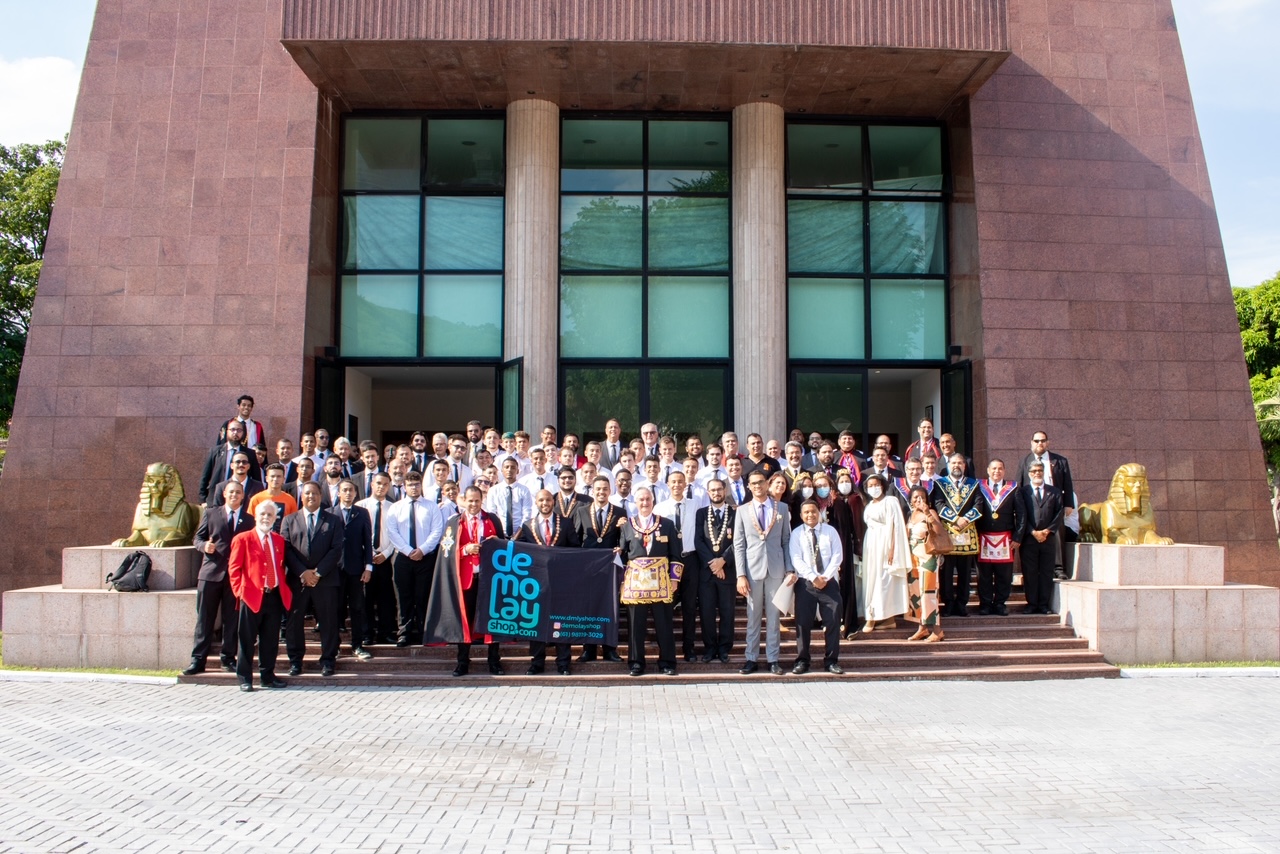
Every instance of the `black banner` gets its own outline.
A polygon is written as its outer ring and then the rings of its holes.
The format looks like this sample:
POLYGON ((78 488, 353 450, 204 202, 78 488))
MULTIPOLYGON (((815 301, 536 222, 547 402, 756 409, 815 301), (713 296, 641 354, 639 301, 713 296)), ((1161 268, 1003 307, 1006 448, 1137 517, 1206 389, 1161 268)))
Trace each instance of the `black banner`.
POLYGON ((477 600, 475 634, 489 634, 498 640, 536 640, 553 643, 618 645, 618 584, 613 550, 561 548, 491 538, 483 542, 480 555, 480 583, 477 600))

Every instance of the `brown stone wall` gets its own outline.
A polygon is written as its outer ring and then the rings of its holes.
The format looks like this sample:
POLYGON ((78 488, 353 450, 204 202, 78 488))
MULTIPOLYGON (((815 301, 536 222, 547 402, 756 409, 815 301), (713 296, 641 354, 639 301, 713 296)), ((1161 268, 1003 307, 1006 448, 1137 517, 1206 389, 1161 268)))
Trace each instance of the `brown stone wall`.
POLYGON ((1033 429, 1047 429, 1052 448, 1071 459, 1077 491, 1083 501, 1101 501, 1117 466, 1134 460, 1147 466, 1164 532, 1181 541, 1228 545, 1229 580, 1280 584, 1280 559, 1266 494, 1265 475, 1218 225, 1170 0, 1009 0, 1010 58, 971 102, 972 148, 981 277, 981 327, 975 374, 976 458, 1023 459, 1033 429))
POLYGON ((136 491, 148 462, 176 462, 194 501, 204 456, 240 393, 251 393, 270 436, 296 435, 304 408, 304 351, 332 321, 324 300, 331 300, 332 201, 313 211, 313 196, 333 192, 335 121, 279 42, 281 0, 102 0, 98 4, 35 306, 0 496, 0 586, 6 589, 57 581, 62 546, 101 543, 128 533, 136 491), (330 237, 321 253, 309 258, 313 228, 330 237), (319 305, 307 304, 309 276, 315 278, 319 305), (316 157, 317 115, 327 154, 316 157), (297 320, 307 306, 307 332, 297 320))

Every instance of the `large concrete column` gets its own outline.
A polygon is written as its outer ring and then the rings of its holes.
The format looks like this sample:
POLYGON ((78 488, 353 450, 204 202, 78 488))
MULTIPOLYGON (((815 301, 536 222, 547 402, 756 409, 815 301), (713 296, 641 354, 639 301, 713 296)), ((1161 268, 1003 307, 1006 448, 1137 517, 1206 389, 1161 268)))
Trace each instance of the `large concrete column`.
POLYGON ((732 219, 734 270, 733 284, 735 412, 734 428, 744 440, 747 433, 756 431, 767 437, 785 437, 786 379, 786 312, 785 125, 783 108, 773 103, 747 103, 733 109, 732 219))
POLYGON ((523 357, 522 427, 531 431, 556 422, 557 404, 558 303, 559 109, 556 104, 538 98, 511 102, 506 111, 505 277, 504 356, 507 360, 523 357))

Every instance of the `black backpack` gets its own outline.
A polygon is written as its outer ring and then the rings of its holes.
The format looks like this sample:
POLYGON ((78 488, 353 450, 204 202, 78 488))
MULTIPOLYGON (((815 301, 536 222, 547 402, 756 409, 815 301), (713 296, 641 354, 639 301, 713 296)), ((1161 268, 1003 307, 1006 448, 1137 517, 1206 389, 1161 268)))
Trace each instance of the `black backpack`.
POLYGON ((143 551, 134 551, 127 556, 115 571, 107 577, 106 581, 109 588, 118 592, 148 592, 147 582, 151 567, 151 559, 143 551))

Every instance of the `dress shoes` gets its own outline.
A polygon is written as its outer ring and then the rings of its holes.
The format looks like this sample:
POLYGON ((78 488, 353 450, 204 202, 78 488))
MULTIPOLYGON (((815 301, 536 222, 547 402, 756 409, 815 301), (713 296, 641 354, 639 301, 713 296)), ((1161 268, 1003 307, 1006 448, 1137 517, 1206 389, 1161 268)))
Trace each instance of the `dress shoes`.
POLYGON ((810 669, 809 663, 801 661, 796 663, 791 672, 796 675, 802 675, 808 673, 810 669))
POLYGON ((372 654, 362 647, 359 647, 353 650, 352 655, 362 661, 368 661, 372 659, 372 654))
POLYGON ((576 659, 580 663, 585 663, 594 661, 598 658, 595 652, 584 652, 576 659))
POLYGON ((992 610, 993 614, 1000 616, 1008 616, 1008 611, 1006 605, 998 605, 994 606, 992 610))
POLYGON ((951 609, 949 613, 950 616, 963 618, 969 616, 967 605, 960 605, 951 609))
POLYGON ((496 676, 501 676, 505 675, 505 670, 501 664, 489 664, 488 669, 490 674, 496 676))
POLYGON ((391 636, 384 636, 377 638, 376 643, 378 645, 393 645, 397 643, 396 638, 391 636))
POLYGON ((843 669, 840 665, 833 663, 826 665, 826 671, 831 674, 836 675, 840 675, 844 673, 843 669))
POLYGON ((557 668, 558 675, 563 675, 565 676, 570 675, 570 667, 567 665, 559 665, 557 668))
POLYGON ((263 687, 270 689, 282 689, 287 688, 288 683, 278 678, 273 678, 269 681, 263 681, 263 687))
POLYGON ((253 685, 249 683, 239 683, 239 691, 246 693, 253 692, 254 690, 253 685))
POLYGON ((730 656, 727 652, 723 652, 719 654, 718 658, 721 663, 728 664, 730 660, 730 656))
POLYGON ((769 665, 770 673, 774 675, 784 675, 785 671, 778 662, 771 662, 769 665))
POLYGON ((698 659, 694 653, 685 653, 684 658, 685 662, 690 663, 694 662, 698 659))
POLYGON ((530 665, 525 672, 525 675, 532 676, 540 675, 544 673, 544 667, 537 665, 530 665))
POLYGON ((457 678, 465 676, 469 674, 469 668, 464 666, 457 666, 452 672, 452 677, 457 678))
POLYGON ((220 663, 221 672, 234 673, 236 669, 236 660, 225 661, 225 660, 220 663))
POLYGON ((204 672, 206 668, 205 662, 194 659, 189 664, 187 668, 182 671, 182 675, 187 676, 192 676, 204 672))
POLYGON ((288 671, 288 675, 295 677, 301 675, 302 671, 302 667, 301 664, 291 664, 288 671))
POLYGON ((331 664, 324 664, 321 669, 321 676, 326 678, 334 676, 335 670, 334 666, 331 664))
POLYGON ((623 660, 617 653, 616 651, 612 651, 604 654, 604 660, 611 662, 622 662, 623 660))
POLYGON ((659 669, 661 673, 666 676, 676 676, 677 672, 676 668, 672 667, 663 667, 659 669))
POLYGON ((739 671, 743 675, 755 673, 758 671, 758 665, 756 661, 746 661, 739 671))
POLYGON ((717 657, 710 653, 706 653, 700 657, 701 663, 709 663, 717 657))
POLYGON ((637 664, 630 666, 629 673, 631 677, 638 677, 643 676, 645 671, 643 666, 637 664))
POLYGON ((980 606, 977 612, 979 616, 988 616, 992 615, 992 611, 989 607, 985 606, 980 606))
POLYGON ((399 638, 395 643, 396 648, 406 648, 411 644, 407 638, 399 638))

